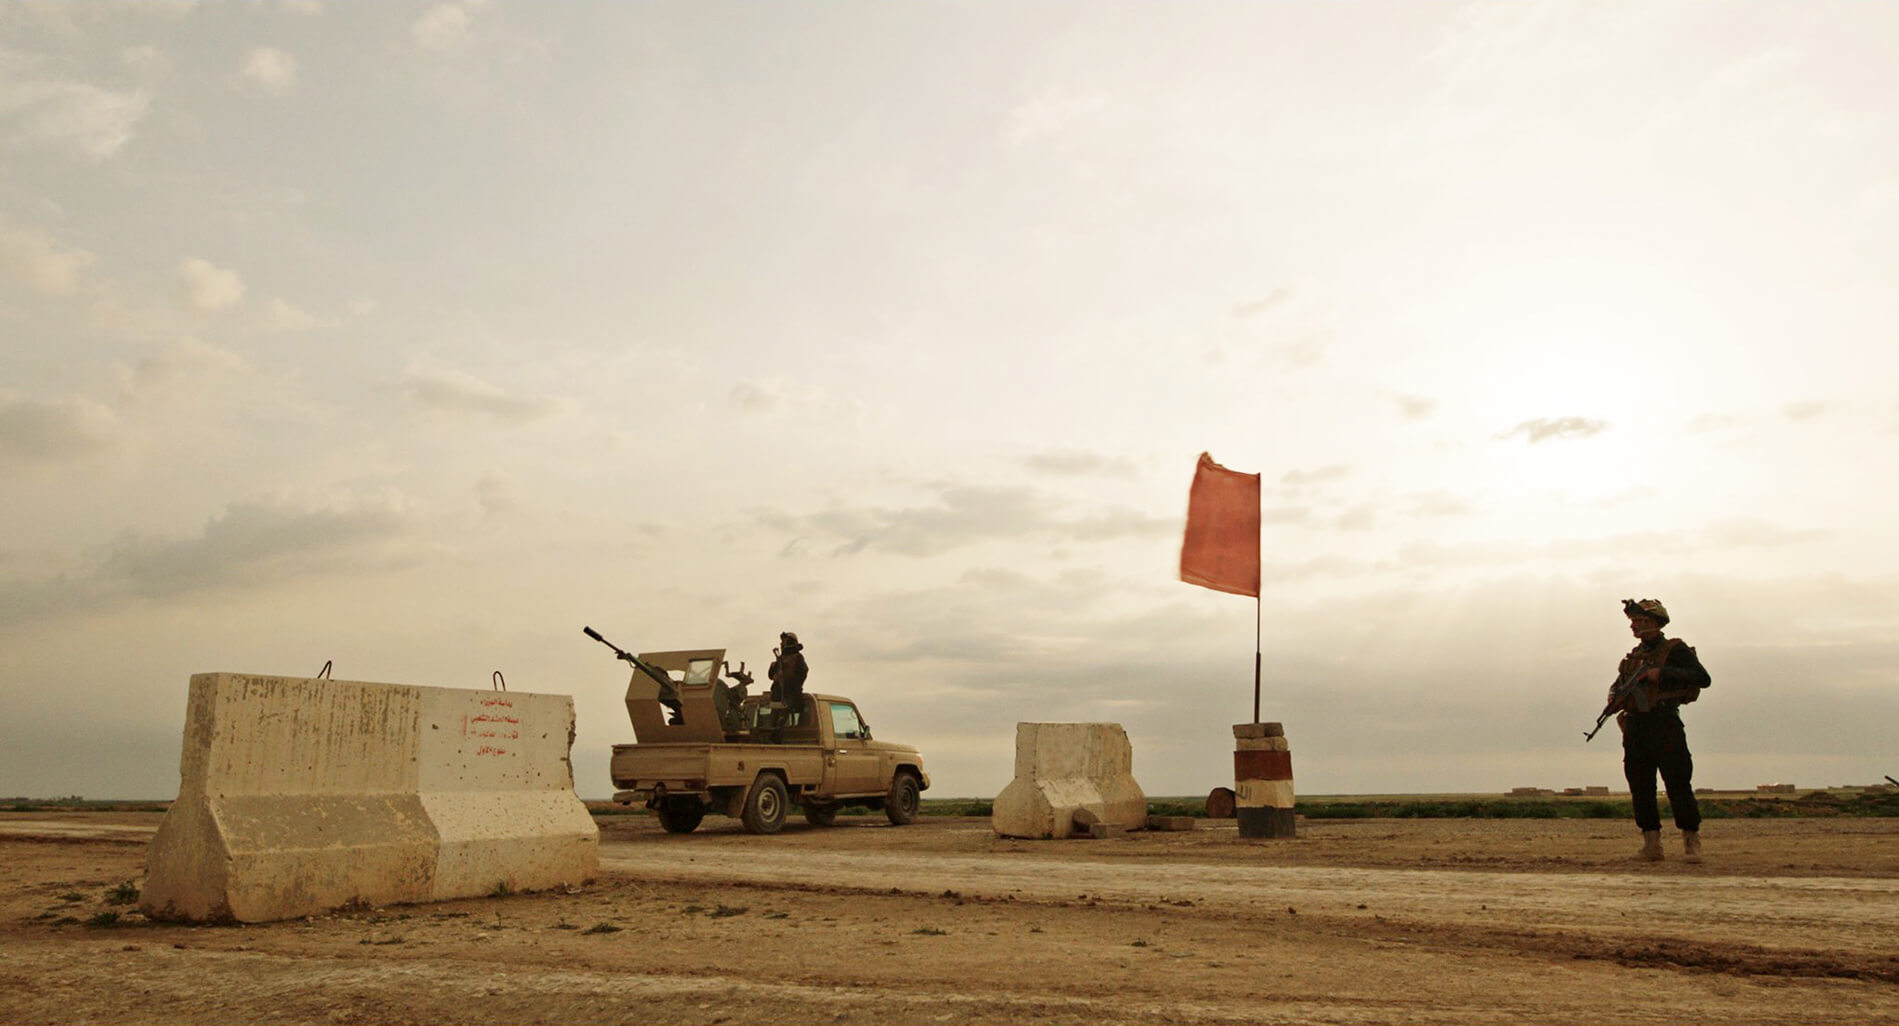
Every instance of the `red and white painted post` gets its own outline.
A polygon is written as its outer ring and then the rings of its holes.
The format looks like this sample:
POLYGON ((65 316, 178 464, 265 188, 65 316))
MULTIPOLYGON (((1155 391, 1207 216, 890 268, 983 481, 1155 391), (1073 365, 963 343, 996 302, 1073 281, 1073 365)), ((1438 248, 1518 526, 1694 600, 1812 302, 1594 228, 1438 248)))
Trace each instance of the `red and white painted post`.
POLYGON ((1240 837, 1249 838, 1291 838, 1296 836, 1295 794, 1289 747, 1282 724, 1275 722, 1234 724, 1235 809, 1240 837))

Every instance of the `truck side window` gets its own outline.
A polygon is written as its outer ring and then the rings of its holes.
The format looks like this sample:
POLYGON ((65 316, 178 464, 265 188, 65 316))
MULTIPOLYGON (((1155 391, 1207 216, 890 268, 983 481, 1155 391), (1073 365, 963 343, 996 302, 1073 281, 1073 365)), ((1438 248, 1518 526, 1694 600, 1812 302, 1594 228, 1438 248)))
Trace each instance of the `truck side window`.
POLYGON ((862 736, 862 730, 857 712, 852 705, 841 703, 829 703, 834 735, 839 738, 858 738, 862 736))

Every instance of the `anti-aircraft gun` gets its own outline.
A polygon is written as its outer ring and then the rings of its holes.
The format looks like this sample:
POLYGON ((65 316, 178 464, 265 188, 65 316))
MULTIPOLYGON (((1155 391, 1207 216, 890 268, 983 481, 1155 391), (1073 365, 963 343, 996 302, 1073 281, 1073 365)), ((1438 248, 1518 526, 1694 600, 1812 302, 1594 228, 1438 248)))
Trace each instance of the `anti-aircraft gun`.
POLYGON ((724 661, 724 649, 659 652, 636 655, 618 647, 590 627, 583 627, 583 633, 613 650, 617 658, 635 667, 625 700, 638 737, 682 741, 730 741, 747 732, 742 716, 752 677, 742 660, 736 672, 724 661), (728 684, 718 679, 720 671, 734 683, 728 684), (667 710, 664 719, 660 717, 658 707, 667 710))

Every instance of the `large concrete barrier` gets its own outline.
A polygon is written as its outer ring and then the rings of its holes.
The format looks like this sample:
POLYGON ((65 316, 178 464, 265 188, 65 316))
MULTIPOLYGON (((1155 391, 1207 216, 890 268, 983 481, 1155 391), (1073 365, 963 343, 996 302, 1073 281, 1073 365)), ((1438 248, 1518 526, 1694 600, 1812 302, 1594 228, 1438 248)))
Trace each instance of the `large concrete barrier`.
POLYGON ((1123 727, 1113 723, 1023 723, 1017 725, 1014 778, 993 802, 992 827, 998 835, 1023 838, 1069 837, 1077 812, 1086 810, 1096 822, 1134 831, 1146 824, 1147 805, 1144 793, 1132 775, 1132 749, 1123 727))
POLYGON ((571 697, 563 696, 215 673, 191 678, 181 764, 181 789, 149 848, 140 908, 153 918, 253 922, 302 916, 357 902, 376 904, 428 901, 578 884, 598 871, 598 830, 574 792, 569 756, 575 727, 571 697))

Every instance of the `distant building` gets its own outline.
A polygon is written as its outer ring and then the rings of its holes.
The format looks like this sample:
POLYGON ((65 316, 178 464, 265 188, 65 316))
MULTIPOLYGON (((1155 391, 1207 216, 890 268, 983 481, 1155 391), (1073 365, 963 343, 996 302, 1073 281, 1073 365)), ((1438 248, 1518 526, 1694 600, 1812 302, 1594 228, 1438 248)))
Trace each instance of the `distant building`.
POLYGON ((1790 783, 1758 784, 1756 788, 1757 793, 1776 794, 1790 794, 1795 793, 1795 785, 1790 783))
POLYGON ((1540 796, 1552 796, 1556 794, 1555 790, 1536 787, 1516 787, 1507 792, 1507 796, 1517 797, 1540 796))

